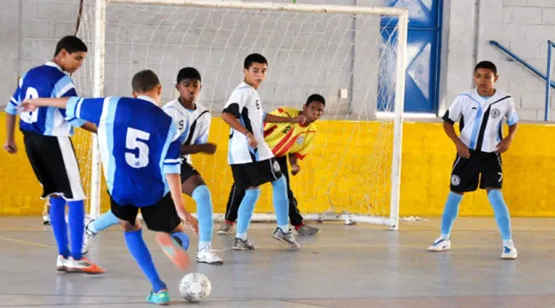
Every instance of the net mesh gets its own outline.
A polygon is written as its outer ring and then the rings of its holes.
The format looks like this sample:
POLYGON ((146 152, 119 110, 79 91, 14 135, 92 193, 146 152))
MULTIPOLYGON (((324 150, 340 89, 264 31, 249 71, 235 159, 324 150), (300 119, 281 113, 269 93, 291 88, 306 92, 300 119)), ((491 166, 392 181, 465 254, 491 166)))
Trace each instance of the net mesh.
MULTIPOLYGON (((201 72, 203 85, 198 103, 211 110, 213 118, 209 141, 218 144, 218 151, 214 156, 193 155, 193 164, 200 171, 211 190, 216 213, 223 213, 232 183, 231 171, 227 163, 227 150, 229 127, 219 119, 221 110, 232 91, 242 80, 243 60, 249 53, 258 52, 268 59, 269 67, 266 79, 259 91, 264 111, 269 111, 282 106, 301 108, 310 94, 319 93, 326 98, 325 115, 317 122, 318 132, 310 154, 300 163, 302 171, 290 181, 302 213, 345 212, 376 216, 388 216, 389 210, 393 125, 389 119, 376 119, 376 111, 392 112, 394 102, 397 37, 396 18, 370 14, 337 14, 331 13, 215 8, 184 6, 123 4, 108 2, 106 14, 105 95, 125 96, 131 94, 130 80, 134 73, 143 69, 151 69, 157 73, 162 83, 163 101, 167 102, 176 98, 175 77, 180 68, 191 65, 201 72)), ((92 51, 83 68, 75 77, 79 92, 85 95, 93 95, 92 51)), ((94 40, 94 6, 86 5, 79 34, 91 47, 94 40)), ((90 159, 90 138, 75 138, 75 142, 83 151, 81 164, 86 182, 90 179, 86 166, 90 159)), ((255 210, 259 213, 273 212, 270 187, 263 187, 263 192, 255 210)), ((109 209, 105 197, 101 208, 109 209)), ((190 201, 187 206, 194 209, 194 202, 190 201)))

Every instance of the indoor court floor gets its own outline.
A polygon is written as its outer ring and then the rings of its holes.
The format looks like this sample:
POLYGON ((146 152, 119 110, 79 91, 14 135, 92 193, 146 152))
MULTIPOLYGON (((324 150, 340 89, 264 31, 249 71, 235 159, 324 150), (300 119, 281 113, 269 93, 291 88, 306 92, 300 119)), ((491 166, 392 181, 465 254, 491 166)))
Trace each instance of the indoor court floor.
MULTIPOLYGON (((555 307, 555 219, 513 219, 514 239, 519 252, 519 259, 515 261, 504 261, 500 259, 501 248, 495 220, 491 218, 460 218, 455 225, 452 251, 442 253, 430 253, 425 249, 438 236, 439 219, 435 218, 428 221, 402 223, 400 232, 387 231, 382 227, 365 225, 345 226, 339 223, 318 224, 323 231, 314 239, 299 238, 304 247, 297 251, 291 251, 270 237, 275 224, 252 224, 249 236, 260 248, 256 251, 237 252, 229 249, 233 243, 233 236, 215 236, 214 248, 219 250, 225 261, 224 266, 193 265, 192 270, 204 273, 211 280, 213 289, 210 298, 199 304, 191 304, 180 298, 177 288, 179 281, 184 274, 175 269, 156 244, 152 231, 144 233, 161 276, 169 286, 173 306, 194 307, 288 308, 397 307, 425 308, 464 307, 555 307)), ((0 307, 154 307, 144 302, 150 286, 125 247, 122 232, 117 228, 112 228, 98 235, 89 257, 107 270, 106 274, 95 276, 59 273, 55 269, 56 250, 50 226, 42 226, 40 217, 0 217, 0 307)), ((195 252, 197 238, 193 237, 191 249, 195 252)))

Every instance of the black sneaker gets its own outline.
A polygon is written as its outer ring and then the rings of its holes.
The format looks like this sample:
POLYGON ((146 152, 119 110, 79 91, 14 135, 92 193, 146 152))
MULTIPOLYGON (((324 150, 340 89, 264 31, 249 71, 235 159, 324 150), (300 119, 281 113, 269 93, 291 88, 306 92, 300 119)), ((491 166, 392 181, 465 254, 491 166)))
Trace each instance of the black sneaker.
POLYGON ((286 233, 281 230, 278 226, 272 235, 272 237, 288 245, 292 248, 296 249, 301 247, 299 243, 297 241, 294 236, 290 231, 286 233))

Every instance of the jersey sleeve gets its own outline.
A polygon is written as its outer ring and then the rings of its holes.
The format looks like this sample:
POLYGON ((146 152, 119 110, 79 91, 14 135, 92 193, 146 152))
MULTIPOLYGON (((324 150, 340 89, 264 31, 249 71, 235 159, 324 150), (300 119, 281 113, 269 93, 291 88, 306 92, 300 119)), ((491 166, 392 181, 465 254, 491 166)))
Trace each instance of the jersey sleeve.
POLYGON ((212 116, 208 115, 203 128, 204 130, 195 141, 195 144, 205 144, 208 142, 208 138, 210 129, 211 121, 211 117, 212 116))
POLYGON ((458 97, 457 97, 453 103, 445 113, 442 119, 446 122, 453 124, 460 119, 460 118, 462 114, 462 107, 461 100, 460 96, 458 97))
POLYGON ((226 103, 224 107, 223 112, 229 113, 233 115, 237 118, 240 118, 243 109, 250 98, 248 91, 243 89, 235 89, 226 103))
POLYGON ((179 140, 179 135, 176 124, 172 122, 169 130, 168 137, 166 143, 170 143, 169 144, 166 155, 163 161, 163 174, 180 174, 181 170, 180 166, 181 162, 180 153, 181 143, 179 140))
POLYGON ((21 93, 20 95, 21 90, 22 78, 21 78, 18 86, 14 92, 14 93, 10 99, 9 103, 6 105, 5 110, 8 114, 15 115, 17 114, 17 109, 18 107, 21 103, 21 93))
POLYGON ((510 126, 517 124, 517 123, 519 120, 515 106, 515 102, 514 102, 513 98, 510 98, 509 105, 509 107, 505 115, 505 117, 507 121, 507 125, 510 126))
MULTIPOLYGON (((114 100, 119 100, 115 97, 99 98, 90 98, 70 97, 67 103, 65 116, 68 121, 75 119, 87 121, 93 123, 98 127, 103 112, 115 114, 116 108, 107 108, 104 111, 104 104, 110 104, 114 100)), ((113 104, 114 107, 117 105, 113 104)))
POLYGON ((74 84, 70 76, 65 75, 57 81, 53 88, 52 94, 51 97, 58 98, 62 97, 66 97, 77 96, 77 95, 74 84))

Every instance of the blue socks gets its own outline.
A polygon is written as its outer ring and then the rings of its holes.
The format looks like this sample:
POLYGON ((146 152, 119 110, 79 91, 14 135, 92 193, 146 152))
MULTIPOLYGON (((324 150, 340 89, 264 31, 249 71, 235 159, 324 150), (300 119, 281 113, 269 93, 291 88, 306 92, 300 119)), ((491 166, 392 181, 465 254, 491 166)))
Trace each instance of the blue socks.
POLYGON ((124 232, 125 240, 127 244, 129 251, 151 283, 153 287, 153 292, 156 293, 162 290, 167 288, 166 284, 162 281, 155 267, 150 253, 142 237, 142 229, 135 231, 124 232))
POLYGON ((192 197, 195 201, 197 205, 197 215, 199 226, 199 245, 198 249, 201 250, 210 245, 212 240, 213 222, 213 208, 210 191, 206 185, 201 185, 196 187, 192 194, 192 197))
POLYGON ((451 232, 453 224, 458 214, 460 201, 461 202, 464 195, 457 194, 451 191, 448 196, 444 209, 441 226, 441 237, 444 239, 449 239, 451 232))
POLYGON ((503 198, 502 192, 499 190, 490 190, 488 193, 488 198, 493 208, 494 212, 495 218, 497 222, 503 241, 508 241, 512 239, 511 230, 511 226, 510 215, 507 207, 503 198))
POLYGON ((237 226, 237 233, 236 237, 246 241, 247 237, 247 232, 249 225, 254 209, 256 203, 260 195, 260 188, 255 188, 253 189, 248 189, 245 191, 245 195, 239 207, 238 213, 237 226))
POLYGON ((69 213, 69 224, 71 240, 71 256, 76 260, 80 260, 82 257, 82 252, 84 228, 84 215, 85 217, 84 200, 78 201, 68 201, 69 213))
MULTIPOLYGON (((61 198, 56 198, 52 197, 49 199, 50 207, 50 217, 54 236, 57 244, 58 250, 58 254, 66 258, 70 256, 70 252, 68 248, 68 243, 67 226, 65 220, 65 207, 66 203, 65 199, 61 198)), ((81 250, 79 248, 79 253, 81 250)))
POLYGON ((114 225, 119 224, 119 219, 110 211, 107 212, 103 214, 96 220, 89 224, 88 229, 95 234, 104 230, 114 225))
POLYGON ((281 176, 278 180, 271 182, 273 189, 273 203, 278 227, 285 233, 289 232, 288 224, 289 208, 289 202, 287 194, 287 185, 285 177, 281 176))

